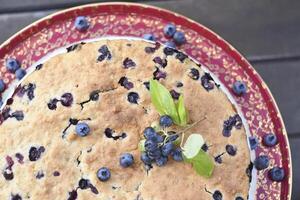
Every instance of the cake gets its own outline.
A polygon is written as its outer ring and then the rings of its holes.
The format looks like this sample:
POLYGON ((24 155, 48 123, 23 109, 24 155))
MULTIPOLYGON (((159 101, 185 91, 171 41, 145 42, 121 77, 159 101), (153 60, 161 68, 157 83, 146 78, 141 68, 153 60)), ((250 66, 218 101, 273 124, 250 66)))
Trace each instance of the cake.
MULTIPOLYGON (((0 180, 0 199, 63 200, 86 200, 90 199, 113 200, 168 200, 247 199, 250 185, 249 174, 250 152, 248 147, 246 132, 241 119, 227 95, 204 66, 196 63, 183 53, 158 43, 152 43, 142 40, 112 39, 105 39, 97 41, 77 44, 67 47, 66 52, 55 56, 40 65, 22 81, 14 96, 2 110, 0 130, 0 166, 2 173, 0 180), (204 119, 185 132, 187 136, 192 133, 201 134, 206 141, 202 149, 210 155, 214 162, 214 170, 211 177, 204 177, 197 174, 191 164, 168 159, 168 163, 163 166, 152 164, 150 168, 140 160, 142 152, 139 148, 140 141, 144 139, 143 133, 146 128, 161 118, 151 100, 148 83, 153 78, 169 90, 176 103, 182 93, 189 116, 189 124, 204 119), (120 156, 125 153, 130 153, 135 161, 130 167, 120 166, 120 156), (111 176, 107 181, 101 181, 97 175, 98 170, 103 167, 108 168, 111 176), (78 124, 88 125, 86 131, 78 135, 78 124)), ((168 130, 179 131, 180 127, 173 125, 168 130)))

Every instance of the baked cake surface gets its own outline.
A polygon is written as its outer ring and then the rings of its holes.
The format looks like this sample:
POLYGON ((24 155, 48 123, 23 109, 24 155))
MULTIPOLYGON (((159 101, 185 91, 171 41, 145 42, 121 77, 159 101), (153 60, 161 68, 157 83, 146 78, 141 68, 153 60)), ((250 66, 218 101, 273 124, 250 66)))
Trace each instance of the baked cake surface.
MULTIPOLYGON (((0 180, 0 200, 17 198, 35 200, 39 199, 48 200, 76 199, 81 200, 95 199, 108 200, 112 199, 121 200, 175 200, 214 199, 213 193, 218 190, 225 200, 240 196, 246 199, 249 191, 249 179, 246 172, 250 159, 245 130, 243 127, 233 127, 229 137, 224 137, 224 122, 237 114, 231 103, 221 89, 217 87, 201 67, 177 51, 143 41, 120 40, 103 40, 67 48, 70 52, 55 56, 40 66, 22 82, 21 88, 15 97, 13 103, 5 108, 1 117, 3 122, 0 126, 0 166, 2 173, 0 180), (147 171, 140 159, 141 152, 138 148, 138 143, 143 137, 143 130, 159 118, 159 114, 152 105, 147 82, 154 77, 172 92, 174 98, 178 97, 178 93, 183 94, 189 115, 189 122, 192 123, 205 117, 205 120, 193 127, 185 134, 199 133, 205 138, 209 155, 216 157, 215 167, 212 177, 206 178, 198 175, 190 164, 171 160, 163 167, 155 166, 147 171), (126 152, 133 153, 134 165, 123 169, 119 164, 119 156, 126 152), (91 130, 87 137, 79 137, 75 132, 76 122, 86 122, 91 130), (96 173, 100 167, 110 168, 111 178, 106 182, 99 181, 96 173), (225 148, 229 144, 237 148, 236 155, 228 155, 225 148), (89 183, 88 187, 81 189, 79 185, 86 179, 89 183), (113 136, 108 135, 107 130, 113 130, 113 136), (97 98, 92 99, 94 93, 99 94, 97 98), (124 76, 129 83, 124 85, 124 76)), ((174 125, 171 129, 178 130, 174 125)))

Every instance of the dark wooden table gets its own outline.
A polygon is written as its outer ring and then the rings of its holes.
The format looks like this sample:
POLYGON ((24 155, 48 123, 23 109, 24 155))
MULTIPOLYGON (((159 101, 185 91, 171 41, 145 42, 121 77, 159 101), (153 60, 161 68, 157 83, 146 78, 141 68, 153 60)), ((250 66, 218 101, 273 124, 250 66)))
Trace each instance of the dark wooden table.
MULTIPOLYGON (((293 191, 292 200, 296 200, 300 199, 300 191, 297 189, 300 184, 300 156, 296 156, 300 149, 300 127, 298 123, 300 122, 300 92, 297 87, 300 86, 300 1, 296 0, 254 0, 250 1, 234 0, 154 0, 150 1, 138 1, 148 4, 154 5, 178 12, 191 18, 212 29, 224 38, 234 46, 248 59, 263 78, 271 90, 277 102, 284 119, 288 133, 292 152, 294 177, 293 180, 293 191)), ((101 2, 93 0, 0 0, 0 44, 17 31, 34 21, 42 17, 61 9, 92 2, 101 2)))

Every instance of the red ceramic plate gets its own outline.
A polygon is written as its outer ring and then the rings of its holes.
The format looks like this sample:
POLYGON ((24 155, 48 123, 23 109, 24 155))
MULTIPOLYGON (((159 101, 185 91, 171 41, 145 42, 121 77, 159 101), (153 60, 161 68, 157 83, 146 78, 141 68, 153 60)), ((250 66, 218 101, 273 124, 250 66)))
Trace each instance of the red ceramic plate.
POLYGON ((272 132, 276 134, 279 140, 279 144, 274 148, 267 148, 261 145, 255 150, 256 156, 263 154, 270 157, 270 167, 275 166, 283 167, 286 173, 286 177, 283 182, 279 183, 270 181, 267 175, 267 170, 256 172, 256 188, 250 192, 255 199, 286 200, 291 199, 291 189, 292 171, 289 145, 286 131, 281 116, 274 100, 268 88, 257 73, 241 54, 236 51, 233 47, 215 33, 198 23, 178 14, 158 8, 139 4, 123 3, 105 3, 103 4, 92 4, 78 7, 62 11, 42 19, 32 24, 16 34, 0 46, 0 77, 4 77, 5 82, 9 83, 14 79, 14 75, 7 72, 5 66, 5 61, 7 58, 14 57, 21 61, 22 66, 26 68, 30 66, 50 52, 60 47, 85 39, 111 35, 122 36, 131 36, 140 37, 144 34, 150 32, 155 34, 159 41, 164 42, 167 40, 163 35, 163 28, 166 23, 171 22, 177 25, 178 29, 185 33, 188 42, 181 48, 196 60, 205 65, 214 73, 227 88, 231 91, 231 87, 235 80, 242 80, 248 85, 248 91, 246 95, 242 97, 234 97, 244 115, 248 123, 251 134, 259 138, 260 142, 263 135, 266 133, 272 132), (85 32, 79 32, 74 29, 73 24, 75 17, 81 15, 87 16, 90 22, 90 28, 85 32))

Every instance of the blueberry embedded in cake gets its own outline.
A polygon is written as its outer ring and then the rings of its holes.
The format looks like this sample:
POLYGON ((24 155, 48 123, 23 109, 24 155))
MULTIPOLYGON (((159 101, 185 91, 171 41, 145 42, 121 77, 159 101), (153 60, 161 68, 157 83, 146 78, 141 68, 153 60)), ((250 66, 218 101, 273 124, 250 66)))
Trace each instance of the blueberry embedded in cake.
MULTIPOLYGON (((210 199, 247 199, 249 188, 250 160, 248 142, 241 119, 222 90, 217 88, 213 79, 202 67, 190 60, 187 55, 173 48, 143 41, 121 40, 103 40, 96 42, 70 46, 67 53, 55 56, 37 67, 35 71, 27 75, 13 99, 2 111, 0 118, 0 149, 0 166, 2 173, 0 180, 0 199, 54 199, 84 200, 91 199, 151 199, 155 200, 210 199), (198 157, 202 159, 200 163, 210 165, 204 169, 199 168, 198 157), (188 142, 188 137, 195 137, 198 143, 188 142), (153 81, 162 87, 153 89, 153 81), (225 176, 240 178, 219 179, 225 176), (160 103, 162 98, 170 104, 160 103), (156 90, 165 90, 164 95, 156 90), (153 96, 153 91, 160 97, 153 96)), ((256 169, 268 171, 269 180, 282 181, 285 175, 284 169, 277 167, 270 168, 268 158, 260 157, 253 163, 256 169)), ((170 26, 165 29, 166 36, 171 37, 179 45, 185 42, 185 36, 178 32, 174 32, 174 27, 170 26)), ((270 149, 277 144, 276 136, 268 134, 261 142, 270 149)), ((13 73, 22 68, 16 59, 7 60, 7 67, 13 73)), ((84 31, 86 21, 77 21, 77 31, 84 31)), ((259 141, 251 138, 252 147, 258 147, 259 141)), ((19 78, 26 74, 20 72, 19 78)))

